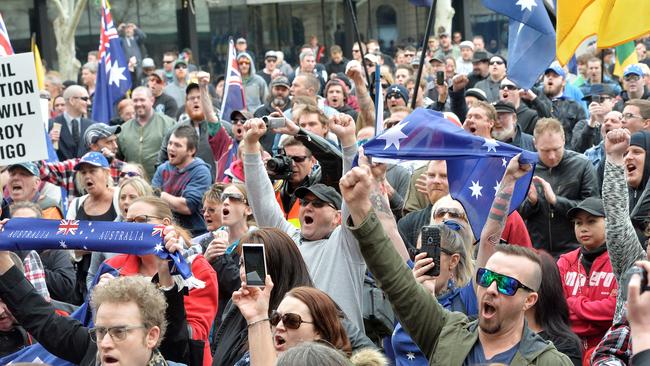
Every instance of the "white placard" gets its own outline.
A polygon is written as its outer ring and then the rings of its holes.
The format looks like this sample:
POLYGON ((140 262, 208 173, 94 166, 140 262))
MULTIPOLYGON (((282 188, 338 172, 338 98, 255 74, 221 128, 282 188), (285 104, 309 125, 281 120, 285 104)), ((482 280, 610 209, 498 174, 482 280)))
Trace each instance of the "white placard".
POLYGON ((0 58, 0 165, 8 165, 17 163, 47 159, 47 150, 43 127, 40 99, 35 69, 33 53, 22 53, 0 58))

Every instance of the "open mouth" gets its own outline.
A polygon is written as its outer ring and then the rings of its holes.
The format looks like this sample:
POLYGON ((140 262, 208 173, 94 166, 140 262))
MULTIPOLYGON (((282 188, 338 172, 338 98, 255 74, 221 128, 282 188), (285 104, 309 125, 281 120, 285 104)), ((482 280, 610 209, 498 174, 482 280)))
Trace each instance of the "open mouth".
POLYGON ((627 164, 626 167, 628 174, 630 174, 635 171, 637 170, 637 168, 635 164, 627 164))
POLYGON ((274 346, 276 349, 281 348, 283 347, 286 342, 286 340, 282 337, 278 335, 274 336, 274 346))
POLYGON ((469 128, 469 132, 473 134, 477 131, 476 127, 474 126, 470 126, 469 128))
POLYGON ((116 364, 120 361, 116 358, 111 356, 106 356, 102 357, 102 365, 107 365, 116 364))
POLYGON ((239 127, 238 126, 235 130, 235 134, 238 135, 242 135, 243 133, 243 128, 239 127))
POLYGON ((482 309, 482 317, 485 318, 489 318, 493 317, 496 313, 496 309, 491 303, 485 302, 484 302, 481 311, 482 309))
POLYGON ((86 188, 92 188, 94 186, 94 182, 92 181, 87 181, 85 182, 84 183, 86 188))
POLYGON ((304 224, 308 225, 313 223, 314 221, 313 217, 310 215, 305 215, 304 218, 304 224))
POLYGON ((176 155, 175 153, 169 153, 168 151, 168 156, 169 160, 171 160, 175 159, 176 155))
POLYGON ((17 191, 21 191, 23 189, 21 185, 17 184, 13 184, 15 185, 12 185, 11 189, 13 189, 11 190, 15 192, 17 191))
POLYGON ((223 208, 222 211, 222 216, 224 216, 224 217, 229 215, 229 209, 227 208, 223 208))

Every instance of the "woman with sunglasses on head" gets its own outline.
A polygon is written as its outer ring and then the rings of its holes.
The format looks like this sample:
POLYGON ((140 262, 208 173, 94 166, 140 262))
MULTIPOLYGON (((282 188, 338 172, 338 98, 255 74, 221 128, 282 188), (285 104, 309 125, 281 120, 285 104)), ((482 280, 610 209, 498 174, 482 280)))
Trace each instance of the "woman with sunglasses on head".
POLYGON ((149 181, 149 179, 144 168, 141 164, 135 163, 125 163, 122 167, 120 171, 119 178, 120 184, 124 180, 128 178, 140 177, 146 181, 149 181))
MULTIPOLYGON (((190 251, 186 250, 182 253, 190 256, 185 259, 190 263, 193 276, 204 283, 204 288, 189 288, 188 295, 183 297, 186 313, 187 322, 191 329, 191 339, 204 341, 203 358, 203 366, 209 366, 212 362, 208 337, 217 310, 218 298, 218 288, 216 274, 207 261, 201 254, 195 255, 190 251)), ((166 235, 174 235, 181 246, 186 247, 190 240, 189 233, 184 229, 175 225, 172 212, 168 204, 160 198, 150 196, 138 198, 131 203, 126 214, 125 221, 130 222, 170 226, 174 226, 174 232, 166 235)), ((142 256, 127 254, 120 254, 107 260, 107 264, 119 270, 121 276, 140 275, 154 278, 158 273, 158 257, 154 254, 142 256)), ((99 282, 109 280, 113 277, 109 274, 104 274, 99 282)))
POLYGON ((340 311, 335 303, 326 293, 312 287, 297 287, 288 292, 274 311, 269 309, 269 300, 273 286, 269 276, 266 277, 266 285, 263 290, 255 287, 247 287, 243 280, 241 288, 233 294, 233 300, 248 323, 248 330, 249 354, 240 360, 235 366, 258 365, 275 365, 279 354, 303 342, 319 341, 345 353, 351 356, 351 345, 341 321, 340 311))

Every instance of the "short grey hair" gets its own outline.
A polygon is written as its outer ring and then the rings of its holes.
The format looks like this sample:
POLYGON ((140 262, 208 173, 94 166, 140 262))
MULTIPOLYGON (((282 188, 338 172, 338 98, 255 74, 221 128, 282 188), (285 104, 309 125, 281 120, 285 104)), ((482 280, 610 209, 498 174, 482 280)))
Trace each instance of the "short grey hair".
POLYGON ((307 56, 314 56, 314 52, 311 50, 305 50, 299 54, 299 59, 301 63, 307 56))
POLYGON ((93 62, 88 62, 83 65, 82 69, 85 69, 94 74, 98 73, 97 72, 98 67, 97 63, 93 62))

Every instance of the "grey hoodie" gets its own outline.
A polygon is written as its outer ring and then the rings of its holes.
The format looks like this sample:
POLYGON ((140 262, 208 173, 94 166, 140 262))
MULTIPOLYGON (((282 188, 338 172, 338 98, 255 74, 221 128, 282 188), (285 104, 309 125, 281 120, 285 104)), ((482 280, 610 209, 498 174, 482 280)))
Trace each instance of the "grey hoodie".
POLYGON ((237 55, 237 61, 241 58, 247 58, 250 64, 249 76, 242 76, 242 81, 247 109, 252 113, 260 106, 263 105, 267 98, 269 93, 267 85, 263 78, 256 74, 256 72, 252 57, 247 52, 243 52, 237 55))

